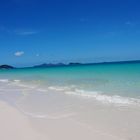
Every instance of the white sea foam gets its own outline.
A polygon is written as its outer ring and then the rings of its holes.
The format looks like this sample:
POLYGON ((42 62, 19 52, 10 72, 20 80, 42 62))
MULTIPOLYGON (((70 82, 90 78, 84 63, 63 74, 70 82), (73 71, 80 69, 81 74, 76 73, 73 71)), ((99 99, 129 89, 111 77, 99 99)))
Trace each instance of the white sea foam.
POLYGON ((14 80, 14 82, 18 83, 22 80, 16 80, 18 79, 14 80))
POLYGON ((140 104, 140 99, 131 98, 127 97, 124 97, 116 95, 109 96, 109 95, 102 94, 102 92, 90 91, 78 90, 74 90, 76 91, 66 91, 65 93, 67 94, 76 95, 88 98, 93 98, 97 100, 98 101, 100 101, 104 103, 107 103, 120 104, 124 105, 133 104, 137 105, 140 104))
POLYGON ((7 83, 10 81, 7 79, 0 79, 0 82, 7 83))
POLYGON ((50 90, 58 91, 62 92, 61 91, 66 94, 79 96, 87 98, 92 98, 103 103, 110 103, 114 104, 127 105, 131 104, 136 105, 140 105, 140 99, 132 98, 128 97, 124 97, 116 95, 107 95, 102 93, 104 92, 96 91, 89 91, 77 89, 73 86, 68 86, 70 87, 66 86, 62 87, 63 86, 51 86, 47 88, 50 90))
POLYGON ((128 97, 124 97, 116 95, 107 95, 102 93, 104 92, 96 91, 89 91, 76 89, 74 86, 70 87, 72 86, 67 87, 67 86, 62 87, 60 86, 50 86, 52 87, 48 87, 48 89, 56 91, 63 91, 63 93, 71 95, 82 96, 80 97, 90 98, 94 98, 94 99, 103 103, 110 103, 114 104, 127 105, 131 104, 136 105, 140 105, 140 99, 132 98, 128 97))
POLYGON ((51 86, 47 88, 50 90, 60 91, 64 91, 71 90, 72 87, 70 86, 71 87, 65 86, 61 87, 63 86, 51 86))

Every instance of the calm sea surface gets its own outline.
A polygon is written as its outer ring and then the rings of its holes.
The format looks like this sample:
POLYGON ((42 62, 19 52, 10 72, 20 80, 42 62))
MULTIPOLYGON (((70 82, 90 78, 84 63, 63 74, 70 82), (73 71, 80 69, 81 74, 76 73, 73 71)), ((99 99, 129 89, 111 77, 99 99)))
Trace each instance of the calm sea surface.
POLYGON ((61 92, 64 92, 68 94, 82 95, 83 96, 92 97, 96 98, 100 100, 104 100, 105 99, 110 100, 115 97, 118 98, 118 97, 129 98, 140 99, 140 63, 129 63, 125 64, 111 64, 89 65, 83 65, 73 66, 61 67, 39 68, 28 68, 22 69, 4 70, 0 70, 0 82, 3 83, 7 84, 9 82, 17 83, 17 87, 19 85, 23 85, 29 87, 35 87, 35 88, 44 90, 45 89, 53 90, 61 92))

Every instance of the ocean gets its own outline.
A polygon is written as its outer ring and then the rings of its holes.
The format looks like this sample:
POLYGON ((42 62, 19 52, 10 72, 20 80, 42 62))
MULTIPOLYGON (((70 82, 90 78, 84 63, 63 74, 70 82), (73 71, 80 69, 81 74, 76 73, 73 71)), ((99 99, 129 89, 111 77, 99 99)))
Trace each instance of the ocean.
POLYGON ((114 63, 110 64, 86 65, 81 65, 67 66, 59 67, 37 68, 26 68, 20 69, 0 70, 0 99, 10 96, 10 91, 18 91, 18 93, 24 94, 32 92, 42 92, 45 94, 49 93, 53 95, 53 92, 62 93, 66 95, 72 96, 76 96, 82 98, 88 98, 96 100, 103 103, 120 104, 126 105, 133 104, 140 105, 140 63, 124 63, 117 64, 114 63), (24 93, 20 92, 24 90, 24 93))

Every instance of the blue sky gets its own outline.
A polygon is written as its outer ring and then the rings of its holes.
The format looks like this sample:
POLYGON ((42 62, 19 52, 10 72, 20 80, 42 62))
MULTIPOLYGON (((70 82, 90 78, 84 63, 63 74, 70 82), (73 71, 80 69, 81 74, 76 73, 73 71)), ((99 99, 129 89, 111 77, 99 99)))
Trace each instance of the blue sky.
POLYGON ((52 63, 63 62, 67 63, 70 62, 92 62, 124 60, 129 60, 140 59, 140 4, 139 0, 1 0, 0 3, 0 64, 10 64, 16 66, 28 66, 36 64, 54 62, 52 63))

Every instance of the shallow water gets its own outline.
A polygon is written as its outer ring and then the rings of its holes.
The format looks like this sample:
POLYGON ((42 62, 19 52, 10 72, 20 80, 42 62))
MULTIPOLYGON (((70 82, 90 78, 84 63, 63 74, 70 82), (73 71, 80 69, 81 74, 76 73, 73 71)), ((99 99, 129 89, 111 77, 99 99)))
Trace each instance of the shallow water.
POLYGON ((63 67, 40 68, 28 68, 22 69, 4 70, 0 70, 0 76, 1 90, 6 91, 9 87, 4 89, 4 85, 14 85, 14 89, 25 89, 24 93, 30 92, 34 89, 37 92, 43 92, 47 93, 48 91, 53 93, 54 92, 60 92, 71 95, 75 95, 89 98, 93 98, 99 101, 111 103, 126 104, 140 104, 140 63, 128 63, 126 64, 111 64, 89 65, 83 65, 63 67))

